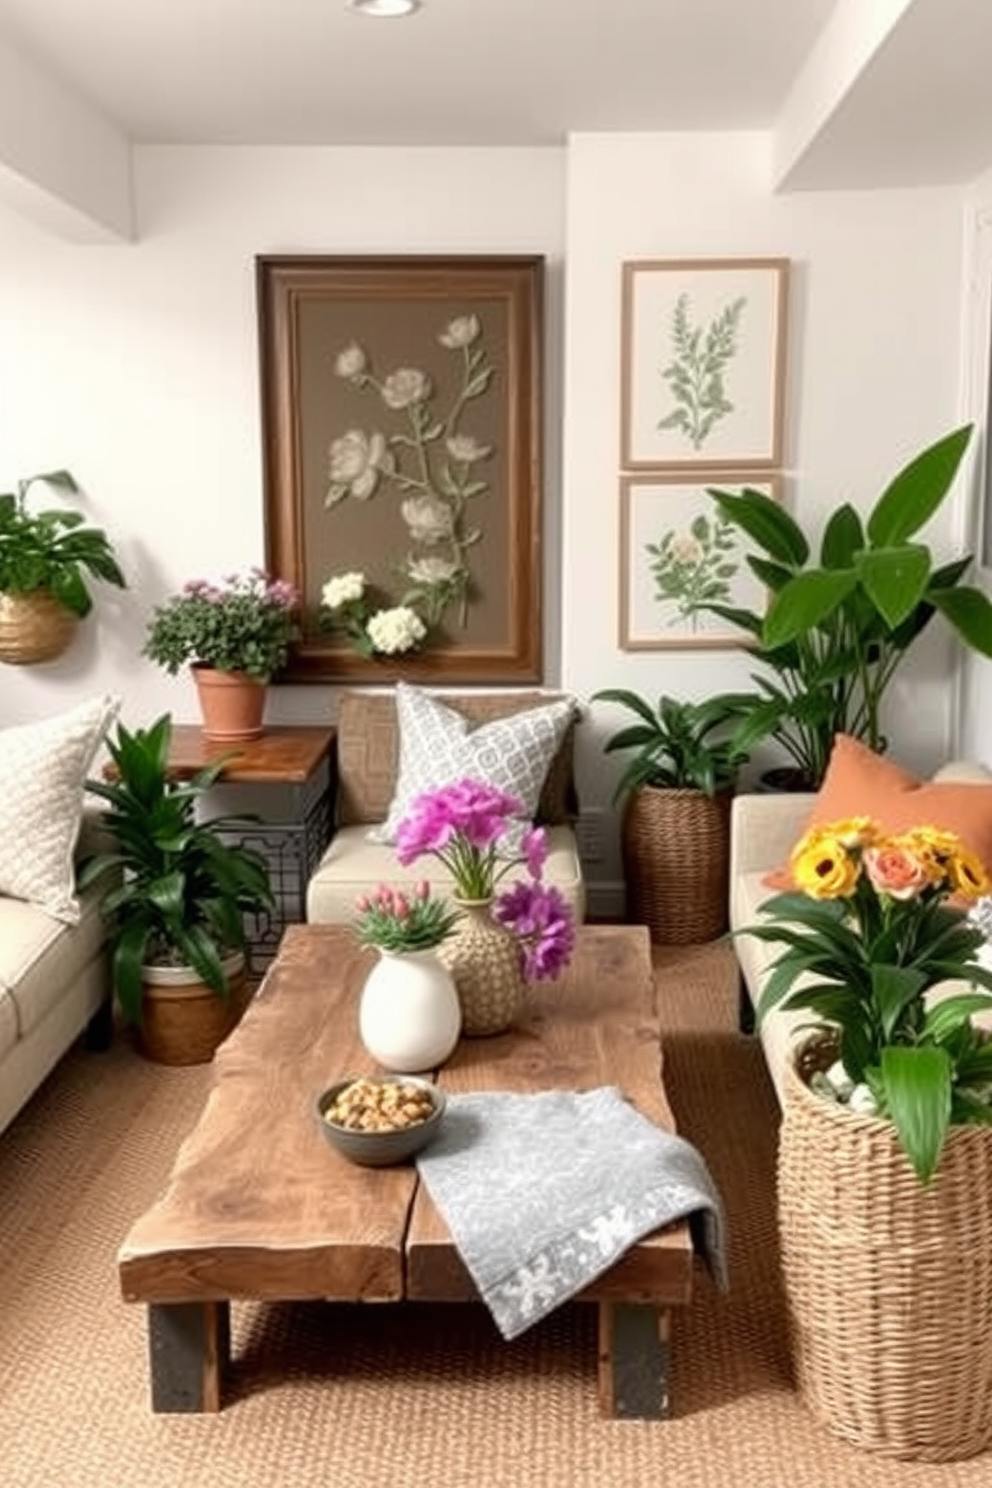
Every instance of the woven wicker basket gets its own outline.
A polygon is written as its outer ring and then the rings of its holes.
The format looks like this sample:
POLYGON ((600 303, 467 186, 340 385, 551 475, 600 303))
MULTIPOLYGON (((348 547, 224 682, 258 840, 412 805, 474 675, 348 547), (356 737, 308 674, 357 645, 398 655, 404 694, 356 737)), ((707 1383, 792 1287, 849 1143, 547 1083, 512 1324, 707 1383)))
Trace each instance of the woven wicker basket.
POLYGON ((887 1121, 859 1115, 810 1091, 805 1081, 814 1068, 826 1068, 835 1056, 835 1048, 822 1037, 805 1042, 787 1074, 778 1171, 779 1230, 798 1389, 812 1413, 837 1435, 861 1447, 895 1458, 940 1461, 969 1457, 992 1445, 992 1130, 975 1126, 951 1128, 936 1176, 927 1187, 918 1182, 887 1121))
POLYGON ((621 846, 627 893, 627 920, 648 926, 653 941, 672 945, 708 942, 727 930, 729 883, 729 852, 731 792, 712 798, 697 790, 640 786, 629 794, 621 827, 621 846))
POLYGON ((0 662, 19 665, 39 663, 57 658, 65 651, 74 636, 78 622, 75 614, 67 609, 46 590, 38 590, 23 594, 0 593, 0 662))
POLYGON ((251 990, 246 973, 244 956, 238 953, 223 962, 228 978, 228 994, 222 998, 208 986, 194 979, 190 968, 146 967, 141 1028, 137 1032, 138 1046, 147 1059, 166 1065, 183 1066, 210 1062, 219 1046, 236 1025, 250 1000, 251 990))

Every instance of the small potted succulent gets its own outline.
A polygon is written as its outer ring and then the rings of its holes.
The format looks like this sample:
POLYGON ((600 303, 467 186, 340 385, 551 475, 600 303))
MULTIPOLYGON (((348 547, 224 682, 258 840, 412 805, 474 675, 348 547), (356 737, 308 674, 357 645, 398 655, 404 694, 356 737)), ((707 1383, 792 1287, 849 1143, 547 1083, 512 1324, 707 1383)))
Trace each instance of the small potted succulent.
POLYGON ((198 688, 206 736, 230 743, 258 737, 262 731, 267 683, 286 665, 291 644, 298 638, 297 591, 288 582, 270 577, 263 569, 255 568, 246 573, 229 575, 217 584, 201 578, 187 582, 181 591, 153 610, 142 653, 173 675, 189 663, 198 688), (230 715, 222 709, 226 703, 240 709, 230 715))
POLYGON ((74 635, 77 622, 91 611, 93 603, 87 578, 126 587, 126 582, 104 530, 86 524, 80 512, 67 507, 29 511, 26 500, 29 489, 38 482, 75 495, 80 489, 74 477, 64 469, 34 475, 18 482, 16 493, 0 493, 0 662, 27 664, 54 659, 64 651, 74 635))
POLYGON ((377 950, 380 957, 364 984, 359 1009, 359 1030, 366 1048, 385 1068, 407 1073, 432 1069, 443 1063, 455 1047, 461 1028, 461 1010, 452 974, 435 952, 454 931, 460 912, 442 898, 432 895, 428 881, 422 879, 408 890, 380 884, 374 891, 357 897, 354 927, 359 943, 377 950))

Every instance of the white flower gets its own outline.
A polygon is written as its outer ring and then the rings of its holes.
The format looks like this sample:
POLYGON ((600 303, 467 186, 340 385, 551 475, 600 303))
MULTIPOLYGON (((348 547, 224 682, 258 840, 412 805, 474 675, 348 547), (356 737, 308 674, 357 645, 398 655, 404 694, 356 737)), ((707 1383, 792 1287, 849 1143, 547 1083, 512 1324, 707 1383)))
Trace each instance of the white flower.
POLYGON ((334 369, 337 376, 347 379, 351 379, 361 376, 367 369, 367 357, 363 348, 356 342, 352 342, 342 349, 335 360, 334 369))
POLYGON ((407 575, 414 582, 431 586, 438 585, 452 580, 460 571, 460 566, 457 562, 437 556, 427 556, 418 558, 409 558, 406 567, 407 575))
POLYGON ((703 550, 697 539, 689 534, 683 534, 673 540, 670 550, 672 558, 678 563, 692 565, 698 564, 703 556, 703 550))
POLYGON ((449 453, 454 460, 466 464, 470 464, 488 458, 492 451, 492 446, 482 444, 469 434, 457 434, 447 438, 446 445, 449 453))
POLYGON ((322 588, 321 599, 323 606, 331 610, 337 609, 347 603, 361 600, 365 586, 365 578, 362 572, 350 571, 331 578, 322 588))
POLYGON ((426 627, 414 610, 406 606, 399 606, 391 609, 377 611, 367 622, 366 630, 375 651, 384 654, 396 654, 413 648, 426 637, 426 627))
POLYGON ((379 467, 384 465, 386 460, 386 439, 380 432, 368 436, 362 431, 354 429, 332 441, 329 451, 329 473, 332 484, 350 488, 351 494, 362 501, 373 495, 379 474, 379 467))
POLYGON ((470 345, 480 335, 480 324, 478 319, 473 313, 453 319, 438 337, 440 343, 450 349, 459 349, 470 345))
POLYGON ((434 544, 445 540, 451 535, 453 524, 452 512, 446 503, 438 498, 424 495, 405 499, 401 505, 401 512, 414 540, 426 544, 434 544))
POLYGON ((426 402, 432 394, 432 385, 426 373, 417 368, 399 368, 386 378, 382 388, 383 401, 392 409, 401 410, 415 404, 426 402))

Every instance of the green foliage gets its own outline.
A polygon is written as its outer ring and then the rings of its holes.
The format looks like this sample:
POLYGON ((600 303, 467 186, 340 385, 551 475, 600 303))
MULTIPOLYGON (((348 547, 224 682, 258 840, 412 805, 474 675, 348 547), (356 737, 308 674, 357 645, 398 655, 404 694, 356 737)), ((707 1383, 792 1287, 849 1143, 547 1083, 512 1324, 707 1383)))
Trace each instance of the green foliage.
POLYGON ((614 702, 628 709, 640 721, 617 732, 606 742, 604 751, 635 750, 620 778, 613 796, 615 800, 640 785, 701 790, 710 797, 732 787, 746 758, 727 737, 716 737, 734 717, 734 710, 722 698, 696 703, 661 696, 655 710, 636 693, 625 689, 605 689, 593 694, 593 701, 614 702))
POLYGON ((240 671, 265 683, 286 664, 291 643, 298 638, 299 630, 293 612, 299 598, 291 585, 281 580, 271 580, 259 569, 248 574, 231 576, 218 586, 201 579, 188 582, 180 593, 153 610, 143 653, 173 675, 186 663, 195 661, 220 671, 240 671))
POLYGON ((673 359, 661 373, 668 386, 676 407, 657 423, 658 429, 678 429, 686 435, 697 450, 702 446, 715 424, 731 412, 734 406, 727 396, 724 380, 725 368, 736 352, 736 337, 747 298, 740 297, 728 304, 706 329, 691 324, 688 310, 689 296, 682 292, 675 305, 672 327, 673 359))
POLYGON ((430 896, 428 885, 424 882, 408 893, 382 885, 370 896, 361 896, 357 904, 356 933, 361 944, 392 952, 424 950, 438 946, 452 934, 462 914, 443 899, 430 896))
POLYGON ((79 881, 83 888, 110 875, 101 906, 112 925, 114 986, 126 1021, 140 1024, 142 1015, 142 966, 157 959, 190 966, 220 996, 228 992, 222 959, 230 950, 246 947, 243 913, 274 906, 267 864, 258 852, 225 840, 225 834, 238 833, 252 818, 231 815, 198 821, 196 805, 216 781, 226 760, 217 761, 183 782, 171 779, 167 767, 172 720, 166 713, 149 728, 131 733, 121 724, 109 747, 116 773, 113 780, 90 779, 86 788, 109 804, 103 820, 116 845, 112 850, 94 855, 81 866, 79 881))
POLYGON ((69 471, 59 470, 35 475, 18 482, 17 492, 0 494, 0 592, 18 596, 46 589, 70 612, 84 618, 93 606, 84 575, 122 587, 127 585, 104 530, 84 525, 84 517, 73 509, 55 508, 32 513, 26 507, 28 489, 37 482, 76 494, 80 489, 69 471))
MULTIPOLYGON (((764 923, 737 931, 784 947, 772 965, 757 1008, 759 1023, 775 1009, 815 1011, 836 1033, 841 1062, 850 1081, 869 1089, 879 1115, 892 1119, 901 1144, 921 1181, 928 1182, 936 1170, 949 1125, 971 1123, 992 1124, 992 1044, 972 1026, 971 1015, 992 1008, 992 974, 973 960, 984 941, 984 932, 943 901, 958 881, 954 875, 931 883, 904 900, 874 887, 867 873, 860 874, 843 897, 820 899, 796 891, 774 896, 760 905, 764 923), (929 1004, 925 994, 950 978, 984 987, 929 1004)), ((829 860, 844 851, 853 863, 862 850, 825 827, 798 847, 792 863, 808 844, 811 855, 829 860)))
POLYGON ((650 570, 654 578, 657 600, 674 603, 677 616, 693 618, 699 609, 713 603, 724 602, 730 597, 730 580, 737 572, 739 564, 733 559, 737 543, 731 524, 719 519, 714 521, 704 514, 698 514, 692 522, 688 532, 671 530, 665 533, 658 543, 647 544, 650 570))
POLYGON ((913 539, 945 499, 970 440, 972 425, 965 425, 931 445, 904 467, 880 496, 864 521, 849 503, 836 508, 824 532, 817 564, 811 561, 810 544, 795 519, 766 494, 748 487, 737 493, 709 490, 722 518, 737 526, 764 553, 748 555, 749 566, 771 596, 766 616, 712 602, 703 606, 745 631, 756 640, 755 656, 765 669, 751 678, 758 692, 734 697, 742 715, 736 743, 746 751, 766 736, 779 741, 813 790, 822 779, 835 733, 843 731, 882 753, 888 745, 881 728, 881 702, 905 651, 940 611, 966 646, 992 657, 992 606, 981 590, 960 583, 971 562, 971 554, 937 567, 929 548, 913 539))

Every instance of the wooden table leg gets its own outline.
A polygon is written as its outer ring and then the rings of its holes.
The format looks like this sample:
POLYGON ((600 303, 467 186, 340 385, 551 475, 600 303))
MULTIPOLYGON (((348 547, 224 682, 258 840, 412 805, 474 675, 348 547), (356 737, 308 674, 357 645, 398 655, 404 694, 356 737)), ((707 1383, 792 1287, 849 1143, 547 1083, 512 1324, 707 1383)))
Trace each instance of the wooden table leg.
POLYGON ((223 1379, 230 1358, 230 1307, 228 1301, 181 1304, 151 1304, 148 1309, 152 1409, 156 1412, 216 1412, 220 1410, 223 1379))
POLYGON ((668 1373, 669 1361, 670 1315, 668 1310, 649 1305, 602 1301, 598 1304, 599 1322, 598 1366, 600 1405, 605 1414, 618 1418, 661 1419, 669 1415, 668 1373))

